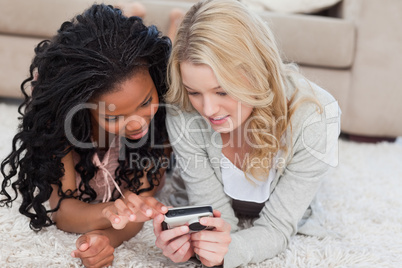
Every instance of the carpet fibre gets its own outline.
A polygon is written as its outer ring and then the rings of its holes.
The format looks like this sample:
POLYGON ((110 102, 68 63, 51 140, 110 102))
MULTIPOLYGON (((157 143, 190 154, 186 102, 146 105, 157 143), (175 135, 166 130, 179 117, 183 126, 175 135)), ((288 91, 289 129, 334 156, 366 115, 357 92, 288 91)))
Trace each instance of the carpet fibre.
MULTIPOLYGON (((396 143, 361 144, 343 140, 339 140, 339 164, 324 180, 318 196, 321 205, 325 212, 325 216, 322 220, 326 228, 332 233, 323 239, 298 235, 294 237, 286 251, 274 258, 258 264, 251 264, 246 267, 402 267, 402 143, 399 138, 396 143)), ((27 218, 18 213, 18 201, 12 208, 0 207, 0 267, 81 267, 80 260, 71 257, 70 252, 75 249, 75 241, 79 235, 64 232, 53 226, 36 233, 29 228, 27 218)), ((164 257, 160 250, 156 247, 151 222, 147 222, 139 234, 116 249, 113 267, 197 267, 194 263, 175 264, 164 257)), ((0 132, 2 136, 0 140, 0 160, 4 159, 11 149, 11 141, 17 127, 17 104, 0 103, 0 132)), ((167 197, 162 195, 161 200, 167 197)))

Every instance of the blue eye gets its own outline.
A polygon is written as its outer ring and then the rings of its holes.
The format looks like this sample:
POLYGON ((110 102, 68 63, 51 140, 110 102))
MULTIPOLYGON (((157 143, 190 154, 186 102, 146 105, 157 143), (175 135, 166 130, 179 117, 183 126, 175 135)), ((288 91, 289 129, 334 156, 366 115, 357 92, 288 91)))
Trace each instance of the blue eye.
POLYGON ((188 95, 194 95, 192 96, 197 95, 200 93, 196 92, 189 92, 188 90, 188 95))
POLYGON ((220 96, 225 96, 228 94, 225 92, 218 92, 216 93, 220 96))

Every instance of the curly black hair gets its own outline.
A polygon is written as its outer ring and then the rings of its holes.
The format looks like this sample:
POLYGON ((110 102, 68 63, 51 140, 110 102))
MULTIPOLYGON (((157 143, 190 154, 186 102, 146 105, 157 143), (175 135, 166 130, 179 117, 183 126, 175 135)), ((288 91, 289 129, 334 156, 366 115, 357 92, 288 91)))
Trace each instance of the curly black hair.
MULTIPOLYGON (((97 194, 89 183, 98 169, 93 163, 93 157, 97 148, 79 148, 67 140, 64 123, 72 109, 106 93, 110 93, 117 84, 123 82, 131 76, 147 67, 156 87, 160 104, 164 103, 163 97, 167 91, 166 78, 167 61, 171 50, 171 40, 160 33, 155 26, 146 27, 140 17, 125 17, 120 10, 108 5, 101 4, 93 6, 71 20, 63 23, 53 39, 40 42, 35 49, 35 55, 30 66, 30 76, 21 83, 21 90, 26 98, 19 108, 21 115, 19 129, 12 142, 12 152, 1 162, 1 171, 4 177, 0 194, 4 196, 0 201, 1 206, 11 206, 21 192, 22 202, 19 208, 20 213, 30 218, 30 226, 34 231, 55 224, 48 215, 59 209, 61 201, 66 198, 77 198, 86 202, 95 201, 97 194), (73 150, 80 155, 80 160, 75 167, 82 180, 79 186, 80 195, 74 193, 78 190, 62 192, 61 181, 65 171, 61 159, 73 150), (56 208, 48 210, 44 204, 51 197, 52 185, 58 186, 58 193, 61 198, 56 208), (14 198, 7 190, 8 186, 14 190, 14 198)), ((141 146, 127 146, 137 141, 127 140, 121 141, 126 160, 118 160, 119 164, 115 174, 117 184, 126 183, 131 191, 138 193, 151 190, 158 184, 160 179, 159 168, 163 163, 157 160, 165 156, 163 146, 156 146, 167 142, 164 105, 160 105, 151 123, 149 133, 153 133, 153 139, 147 138, 146 143, 141 146), (131 153, 153 160, 154 167, 146 173, 150 187, 138 190, 141 185, 139 179, 144 176, 144 167, 137 165, 130 165, 127 160, 131 153)), ((87 143, 91 142, 92 129, 90 112, 87 108, 76 112, 71 120, 73 137, 80 142, 87 143)))

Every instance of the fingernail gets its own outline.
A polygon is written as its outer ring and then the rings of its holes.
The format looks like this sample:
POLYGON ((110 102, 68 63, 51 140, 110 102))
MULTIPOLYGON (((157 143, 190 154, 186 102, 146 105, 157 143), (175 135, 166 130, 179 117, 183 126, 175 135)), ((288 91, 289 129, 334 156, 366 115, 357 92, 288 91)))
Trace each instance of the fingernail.
POLYGON ((168 208, 164 206, 160 209, 164 212, 167 212, 168 210, 168 208))
POLYGON ((131 221, 134 221, 135 219, 135 215, 131 214, 129 217, 130 222, 131 221))
POLYGON ((114 221, 116 223, 118 223, 119 222, 119 218, 115 218, 114 221))
POLYGON ((204 225, 207 224, 207 220, 205 218, 201 218, 200 221, 200 223, 204 225))
POLYGON ((75 253, 73 252, 71 252, 71 255, 74 259, 75 257, 75 253))
POLYGON ((187 232, 187 228, 189 227, 186 226, 181 226, 181 231, 183 232, 187 232))
POLYGON ((146 215, 149 216, 153 215, 152 214, 152 210, 151 209, 147 209, 146 211, 146 215))

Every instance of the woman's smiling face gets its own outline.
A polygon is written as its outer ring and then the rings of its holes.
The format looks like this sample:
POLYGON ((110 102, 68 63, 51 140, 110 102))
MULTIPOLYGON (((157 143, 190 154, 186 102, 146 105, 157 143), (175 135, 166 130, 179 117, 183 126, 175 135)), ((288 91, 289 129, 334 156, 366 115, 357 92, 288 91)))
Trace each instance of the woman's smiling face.
POLYGON ((229 133, 235 130, 245 122, 250 116, 253 110, 253 108, 229 96, 223 88, 221 88, 213 71, 208 65, 196 65, 189 62, 184 62, 180 64, 180 68, 182 77, 182 82, 187 92, 192 105, 211 125, 214 130, 220 133, 229 133))
POLYGON ((109 133, 114 134, 135 140, 139 139, 146 135, 148 131, 150 123, 158 109, 159 103, 158 94, 156 88, 148 70, 144 70, 136 73, 128 79, 117 85, 116 89, 110 93, 104 94, 90 103, 96 104, 97 109, 90 109, 93 120, 93 132, 99 134, 99 130, 103 130, 109 133))

